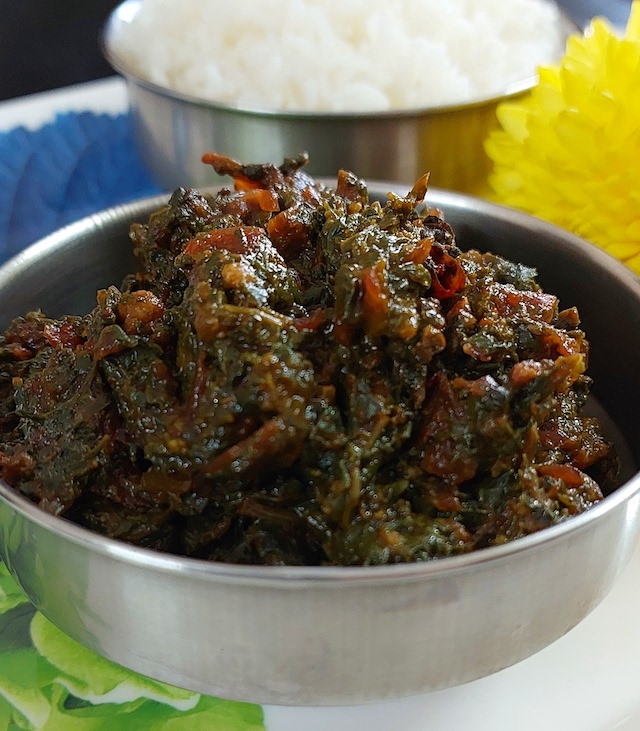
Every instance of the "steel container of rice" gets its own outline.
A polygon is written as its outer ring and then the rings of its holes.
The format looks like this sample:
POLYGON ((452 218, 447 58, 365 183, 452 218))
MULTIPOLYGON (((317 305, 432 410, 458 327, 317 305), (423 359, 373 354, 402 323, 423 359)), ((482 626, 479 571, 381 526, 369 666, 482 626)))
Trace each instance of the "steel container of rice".
MULTIPOLYGON (((500 94, 468 103, 379 112, 281 112, 206 101, 153 83, 136 72, 118 52, 114 41, 123 25, 130 22, 139 9, 142 0, 127 0, 114 10, 105 26, 102 38, 103 53, 113 68, 126 78, 134 134, 141 156, 157 182, 167 190, 186 185, 198 187, 222 182, 212 169, 200 164, 203 151, 212 150, 240 160, 278 163, 303 151, 310 153, 310 174, 334 176, 340 168, 357 171, 364 178, 403 182, 415 180, 429 170, 431 185, 479 195, 485 190, 490 161, 482 146, 490 131, 497 127, 496 110, 499 103, 517 97, 530 90, 538 82, 535 75, 507 85, 500 94)), ((577 28, 562 15, 562 31, 566 37, 577 28)))
MULTIPOLYGON (((395 698, 460 684, 503 669, 539 651, 575 626, 603 599, 628 561, 638 536, 640 509, 640 371, 640 282, 628 269, 594 246, 539 220, 459 194, 431 190, 427 203, 443 210, 462 247, 488 250, 538 268, 541 286, 559 296, 564 306, 578 306, 590 344, 590 373, 595 381, 593 409, 601 415, 622 459, 623 485, 589 511, 527 537, 464 555, 411 564, 365 567, 272 567, 214 563, 155 552, 102 537, 64 519, 47 514, 0 482, 0 556, 38 609, 70 636, 102 655, 147 676, 207 694, 260 703, 297 705, 352 704, 395 698)), ((155 198, 106 211, 72 225, 32 246, 0 269, 0 324, 4 329, 12 318, 39 307, 50 316, 90 311, 98 288, 118 283, 134 264, 127 235, 130 223, 144 220, 165 201, 155 198)), ((371 196, 383 199, 390 186, 371 184, 371 196)))

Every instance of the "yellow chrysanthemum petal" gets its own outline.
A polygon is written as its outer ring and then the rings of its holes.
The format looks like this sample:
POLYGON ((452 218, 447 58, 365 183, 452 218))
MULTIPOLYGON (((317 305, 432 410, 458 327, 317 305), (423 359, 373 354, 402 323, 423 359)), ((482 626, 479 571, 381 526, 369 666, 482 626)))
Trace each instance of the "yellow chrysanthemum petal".
POLYGON ((628 40, 640 42, 640 4, 634 3, 632 6, 629 20, 627 26, 625 36, 628 40))
POLYGON ((513 138, 518 141, 522 142, 528 135, 527 123, 528 115, 526 110, 516 105, 505 105, 500 108, 498 115, 499 120, 506 132, 513 138))
POLYGON ((624 261, 632 269, 636 272, 640 272, 640 254, 637 255, 624 261))
POLYGON ((592 241, 640 272, 640 0, 634 0, 630 17, 624 37, 620 38, 605 20, 595 19, 584 34, 568 39, 565 56, 557 67, 542 68, 538 85, 525 98, 499 106, 497 114, 501 129, 490 136, 486 143, 486 151, 495 164, 490 181, 495 199, 504 204, 519 208, 564 227, 592 241))
POLYGON ((546 86, 552 89, 560 90, 559 74, 558 69, 545 67, 541 67, 539 70, 539 82, 537 88, 540 88, 546 86))
POLYGON ((615 257, 624 261, 638 254, 637 246, 629 243, 619 242, 613 242, 606 250, 615 257))

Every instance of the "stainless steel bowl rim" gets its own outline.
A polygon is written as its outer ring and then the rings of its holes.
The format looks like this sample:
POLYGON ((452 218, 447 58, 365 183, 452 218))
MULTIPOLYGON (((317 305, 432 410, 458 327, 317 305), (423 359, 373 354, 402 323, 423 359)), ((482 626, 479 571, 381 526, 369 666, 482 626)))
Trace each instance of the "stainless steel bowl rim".
MULTIPOLYGON (((501 561, 544 542, 559 540, 565 535, 587 529, 595 521, 640 492, 640 473, 636 473, 625 483, 592 508, 559 524, 502 545, 480 549, 470 553, 422 562, 376 566, 266 566, 229 564, 179 556, 134 546, 103 536, 62 518, 48 514, 0 480, 0 501, 5 502, 22 515, 45 529, 92 550, 141 567, 151 567, 162 572, 175 572, 205 580, 285 586, 294 589, 310 583, 331 583, 337 586, 356 583, 375 583, 423 579, 443 574, 465 571, 480 564, 501 561)), ((507 223, 532 224, 554 235, 561 235, 567 244, 584 254, 587 245, 588 252, 605 273, 611 271, 640 293, 640 279, 633 272, 602 250, 555 226, 518 211, 465 195, 433 188, 428 195, 436 206, 463 204, 481 214, 490 215, 507 223)), ((0 268, 0 287, 44 251, 62 247, 75 236, 89 233, 105 220, 115 217, 133 220, 141 212, 166 203, 167 195, 159 195, 107 209, 64 227, 30 246, 0 268)), ((403 188, 397 184, 370 181, 369 192, 403 188)))
MULTIPOLYGON (((236 105, 204 99, 159 85, 141 76, 113 51, 110 41, 116 24, 124 10, 126 14, 132 13, 134 8, 139 5, 141 0, 126 0, 112 11, 104 26, 100 36, 100 45, 102 53, 110 65, 119 73, 143 88, 158 94, 208 109, 238 113, 249 116, 268 117, 273 119, 327 121, 369 120, 376 121, 412 117, 419 117, 431 114, 446 114, 485 105, 493 105, 531 90, 538 82, 538 75, 534 74, 524 79, 508 84, 502 93, 476 98, 464 103, 439 105, 378 111, 346 111, 342 112, 293 110, 289 111, 266 108, 236 105)), ((573 31, 577 28, 563 16, 563 23, 573 31)))

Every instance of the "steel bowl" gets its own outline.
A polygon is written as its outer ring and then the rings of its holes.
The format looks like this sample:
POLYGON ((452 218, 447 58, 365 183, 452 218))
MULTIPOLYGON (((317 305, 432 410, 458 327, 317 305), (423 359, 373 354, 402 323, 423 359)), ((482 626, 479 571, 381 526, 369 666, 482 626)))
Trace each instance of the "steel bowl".
MULTIPOLYGON (((460 246, 490 250, 538 268, 544 288, 559 295, 564 307, 578 305, 591 345, 590 374, 595 378, 594 409, 600 409, 624 462, 625 484, 587 513, 509 544, 422 563, 372 567, 274 567, 230 565, 168 555, 119 543, 44 512, 4 484, 0 484, 0 555, 34 604, 61 629, 94 651, 142 674, 196 691, 257 703, 311 705, 351 704, 400 697, 463 683, 512 665, 558 639, 590 612, 605 596, 630 557, 638 533, 640 510, 640 476, 634 476, 640 455, 640 282, 630 271, 603 252, 576 237, 526 215, 458 194, 431 190, 427 201, 442 209, 457 233, 460 246)), ((52 316, 90 311, 97 288, 118 282, 134 265, 127 234, 130 222, 144 219, 163 202, 157 198, 112 209, 78 222, 39 242, 0 269, 0 326, 5 327, 11 318, 38 306, 52 316)), ((382 198, 391 186, 371 184, 372 196, 382 198)))
MULTIPOLYGON (((187 184, 197 187, 221 183, 212 168, 203 166, 200 161, 203 151, 212 150, 242 160, 279 163, 306 150, 310 156, 309 173, 318 176, 334 176, 341 167, 356 171, 363 177, 404 182, 417 179, 425 172, 430 170, 432 185, 475 194, 483 193, 491 164, 483 146, 489 132, 497 127, 496 108, 499 103, 526 93, 538 82, 535 75, 508 86, 496 97, 480 99, 467 104, 375 113, 289 113, 248 108, 206 101, 159 86, 141 77, 116 52, 113 41, 123 24, 130 22, 140 6, 141 0, 126 0, 112 12, 102 33, 101 44, 107 62, 126 79, 135 139, 142 157, 158 184, 168 190, 187 184)), ((566 37, 578 28, 562 15, 563 32, 566 37)))

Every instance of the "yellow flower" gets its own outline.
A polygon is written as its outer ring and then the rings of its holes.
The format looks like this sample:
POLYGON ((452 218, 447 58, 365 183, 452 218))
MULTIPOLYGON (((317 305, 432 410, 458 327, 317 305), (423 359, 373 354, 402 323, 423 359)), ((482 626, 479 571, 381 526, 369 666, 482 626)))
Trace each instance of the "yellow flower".
POLYGON ((495 164, 489 182, 497 201, 526 211, 568 229, 602 247, 640 273, 640 0, 634 0, 625 35, 621 39, 602 18, 594 20, 583 36, 573 36, 568 40, 566 54, 558 66, 539 70, 540 81, 530 94, 516 102, 505 103, 498 108, 498 118, 502 128, 491 134, 486 143, 486 151, 495 164))

